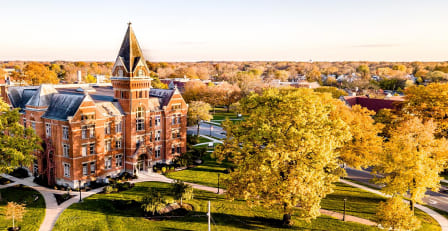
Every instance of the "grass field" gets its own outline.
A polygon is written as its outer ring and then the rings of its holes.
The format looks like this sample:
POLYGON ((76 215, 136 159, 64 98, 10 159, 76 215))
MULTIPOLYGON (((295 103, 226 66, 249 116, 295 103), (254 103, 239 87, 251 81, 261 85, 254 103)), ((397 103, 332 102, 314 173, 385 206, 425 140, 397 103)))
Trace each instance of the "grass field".
MULTIPOLYGON (((226 174, 224 172, 227 168, 231 166, 231 164, 227 162, 223 162, 222 164, 218 164, 215 159, 210 158, 210 153, 207 153, 204 159, 204 163, 193 168, 187 169, 180 171, 167 173, 167 177, 174 179, 178 179, 184 181, 213 187, 217 187, 218 179, 218 172, 220 175, 220 177, 225 177, 226 174)), ((222 189, 222 184, 220 186, 222 189)))
POLYGON ((198 138, 198 140, 199 142, 197 143, 201 143, 212 142, 212 140, 205 138, 201 136, 198 138))
POLYGON ((2 201, 0 203, 0 213, 2 214, 0 217, 0 230, 6 230, 7 228, 12 226, 12 220, 7 220, 4 215, 7 202, 9 201, 13 201, 26 204, 26 212, 24 216, 23 221, 17 222, 16 220, 16 226, 21 226, 21 230, 33 231, 38 230, 44 218, 45 212, 45 202, 43 196, 38 192, 30 188, 19 185, 14 186, 2 189, 0 191, 2 197, 2 201), (38 200, 34 202, 34 200, 38 195, 38 200))
POLYGON ((238 117, 236 113, 232 111, 228 112, 223 108, 216 108, 214 115, 212 112, 213 117, 212 122, 216 122, 222 124, 222 122, 226 119, 228 119, 232 121, 236 121, 241 120, 245 118, 245 115, 241 116, 243 117, 238 117))
MULTIPOLYGON (((67 209, 63 213, 56 223, 54 230, 163 230, 207 230, 207 225, 206 210, 209 199, 212 205, 212 216, 215 224, 211 230, 284 230, 281 225, 281 214, 277 212, 261 208, 250 208, 244 201, 235 201, 231 202, 224 199, 223 195, 218 195, 213 193, 195 190, 195 199, 186 202, 194 205, 194 211, 185 217, 167 220, 155 221, 148 220, 142 217, 143 212, 137 205, 135 201, 139 201, 150 187, 165 194, 169 192, 169 185, 165 183, 155 182, 144 182, 138 184, 131 190, 115 194, 98 194, 85 199, 84 203, 78 204, 74 204, 67 209)), ((378 230, 375 228, 353 223, 340 221, 326 216, 322 216, 315 220, 309 223, 299 220, 293 215, 294 226, 290 230, 304 229, 307 230, 378 230)))

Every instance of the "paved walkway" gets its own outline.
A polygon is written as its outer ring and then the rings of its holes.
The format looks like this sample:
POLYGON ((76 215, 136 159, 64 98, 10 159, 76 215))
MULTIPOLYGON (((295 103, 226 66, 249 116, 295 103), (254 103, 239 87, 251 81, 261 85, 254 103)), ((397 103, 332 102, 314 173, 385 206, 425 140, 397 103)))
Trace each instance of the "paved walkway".
MULTIPOLYGON (((15 182, 7 185, 2 185, 1 188, 9 187, 17 184, 21 184, 32 188, 41 193, 44 198, 46 207, 44 220, 40 227, 39 231, 50 231, 54 226, 58 218, 63 211, 68 207, 74 203, 79 202, 79 192, 70 192, 74 197, 64 202, 60 205, 58 205, 55 196, 52 194, 62 194, 67 193, 66 191, 56 190, 48 188, 38 185, 33 182, 34 177, 30 177, 22 179, 17 178, 6 174, 2 174, 1 176, 15 182)), ((82 192, 82 198, 87 197, 102 191, 103 187, 86 192, 82 192)))
MULTIPOLYGON (((448 219, 447 219, 443 216, 435 211, 425 206, 419 204, 415 204, 415 207, 421 210, 426 213, 432 217, 438 222, 441 227, 441 231, 448 231, 448 219)), ((368 191, 372 193, 386 197, 391 197, 391 196, 377 190, 372 189, 368 187, 361 185, 345 180, 341 179, 340 182, 368 191)))
MULTIPOLYGON (((348 215, 345 216, 345 221, 354 222, 370 226, 377 226, 377 223, 374 222, 367 219, 362 218, 354 216, 348 215)), ((320 213, 324 215, 330 216, 334 218, 342 220, 343 218, 343 214, 341 213, 336 212, 328 210, 322 209, 320 209, 320 213)))

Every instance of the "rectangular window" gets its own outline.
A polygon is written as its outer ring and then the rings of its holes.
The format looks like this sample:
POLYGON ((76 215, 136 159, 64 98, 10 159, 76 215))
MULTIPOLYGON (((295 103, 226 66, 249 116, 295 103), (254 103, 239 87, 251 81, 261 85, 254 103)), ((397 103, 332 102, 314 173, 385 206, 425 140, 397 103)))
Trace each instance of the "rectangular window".
POLYGON ((69 157, 69 144, 64 143, 63 146, 63 156, 65 157, 69 157))
POLYGON ((179 153, 180 155, 181 151, 181 146, 177 146, 177 153, 179 153))
POLYGON ((155 141, 160 141, 161 139, 161 132, 159 129, 157 132, 156 130, 155 141))
POLYGON ((178 132, 175 134, 177 134, 177 138, 181 138, 181 134, 180 131, 176 131, 178 132))
POLYGON ((93 125, 91 126, 89 126, 89 136, 90 138, 94 138, 95 136, 95 126, 93 125))
POLYGON ((83 163, 82 166, 82 171, 84 176, 88 175, 88 164, 87 163, 83 163))
POLYGON ((150 117, 149 120, 149 127, 152 127, 152 117, 150 117))
POLYGON ((121 155, 116 155, 116 167, 122 167, 122 155, 120 154, 121 155))
POLYGON ((120 149, 122 146, 122 142, 121 138, 118 138, 116 141, 116 149, 120 149))
POLYGON ((181 124, 181 115, 178 115, 177 118, 177 123, 180 124, 181 124))
POLYGON ((155 119, 155 126, 159 126, 160 124, 160 116, 156 116, 155 119))
POLYGON ((175 150, 176 152, 175 147, 173 144, 171 152, 173 154, 175 154, 175 150))
POLYGON ((90 165, 90 172, 91 174, 95 174, 96 170, 95 162, 91 162, 90 165))
POLYGON ((136 119, 136 129, 137 131, 141 131, 144 130, 144 120, 143 118, 140 118, 136 119))
POLYGON ((49 123, 44 124, 46 125, 46 137, 51 137, 51 124, 49 123))
POLYGON ((105 134, 111 134, 111 123, 109 122, 105 124, 105 134))
POLYGON ((26 118, 23 118, 23 125, 25 129, 27 126, 27 122, 26 118))
POLYGON ((31 127, 32 125, 33 130, 36 130, 36 123, 35 122, 31 122, 31 127))
POLYGON ((176 115, 173 115, 172 118, 172 123, 173 125, 176 124, 177 119, 176 121, 176 115))
POLYGON ((176 132, 177 131, 172 131, 172 137, 173 139, 177 137, 176 132))
POLYGON ((120 91, 121 97, 122 99, 125 98, 124 93, 124 91, 120 91))
POLYGON ((63 163, 64 171, 64 177, 70 177, 70 164, 66 163, 63 163))
POLYGON ((82 145, 82 155, 83 157, 87 156, 87 145, 82 145))
POLYGON ((63 134, 62 138, 65 140, 68 140, 69 135, 69 131, 67 126, 63 126, 62 128, 63 134))
POLYGON ((81 130, 82 128, 82 139, 86 139, 87 137, 87 127, 86 126, 82 126, 81 130))
POLYGON ((116 123, 116 128, 115 126, 116 133, 121 133, 122 131, 122 123, 123 122, 119 121, 117 122, 116 123))
POLYGON ((181 104, 174 104, 171 106, 172 110, 177 110, 181 109, 181 104))
POLYGON ((112 163, 111 165, 112 161, 112 157, 106 157, 105 160, 105 169, 111 169, 112 163))
POLYGON ((105 142, 105 146, 106 152, 112 151, 111 150, 111 142, 112 141, 108 140, 105 142))
POLYGON ((155 157, 158 158, 160 157, 161 153, 161 147, 159 146, 157 147, 156 148, 155 153, 155 157))
POLYGON ((95 153, 95 143, 90 143, 89 146, 89 153, 90 155, 94 155, 95 153))

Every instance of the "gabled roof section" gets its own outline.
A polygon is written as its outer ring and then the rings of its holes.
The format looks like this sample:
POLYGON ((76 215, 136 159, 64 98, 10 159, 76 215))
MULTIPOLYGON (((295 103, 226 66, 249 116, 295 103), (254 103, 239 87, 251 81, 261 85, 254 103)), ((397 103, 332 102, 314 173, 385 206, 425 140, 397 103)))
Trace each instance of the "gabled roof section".
POLYGON ((43 107, 47 107, 50 105, 53 94, 58 93, 58 91, 50 85, 46 84, 42 84, 37 90, 33 96, 27 101, 26 106, 43 107))
POLYGON ((45 118, 60 120, 67 121, 69 116, 74 116, 74 115, 83 101, 85 96, 86 95, 76 94, 54 94, 51 103, 46 112, 42 117, 45 118))
POLYGON ((159 98, 160 102, 160 106, 167 106, 173 94, 174 94, 176 90, 168 89, 161 89, 151 88, 149 92, 150 96, 159 98))
POLYGON ((140 60, 144 62, 144 59, 142 51, 138 43, 137 39, 131 26, 131 23, 128 23, 128 28, 125 35, 118 55, 121 59, 121 60, 128 71, 130 73, 134 72, 136 66, 140 60))
POLYGON ((8 88, 8 96, 10 101, 13 108, 21 108, 22 112, 25 107, 25 105, 36 92, 38 87, 34 86, 29 87, 17 86, 13 86, 8 88))

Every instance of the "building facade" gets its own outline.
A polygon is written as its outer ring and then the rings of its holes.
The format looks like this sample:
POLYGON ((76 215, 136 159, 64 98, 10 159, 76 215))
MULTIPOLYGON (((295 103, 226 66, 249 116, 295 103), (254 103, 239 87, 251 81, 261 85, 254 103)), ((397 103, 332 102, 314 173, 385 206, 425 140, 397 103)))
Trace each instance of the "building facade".
POLYGON ((76 188, 92 181, 103 180, 126 171, 137 175, 150 170, 155 163, 169 163, 172 159, 186 151, 186 139, 187 111, 188 107, 177 88, 165 89, 155 89, 151 87, 150 73, 130 23, 112 70, 111 84, 99 84, 47 85, 20 87, 2 85, 2 96, 14 108, 20 108, 23 126, 32 127, 43 140, 43 151, 37 153, 35 163, 30 169, 34 175, 44 175, 50 185, 58 184, 76 188))

